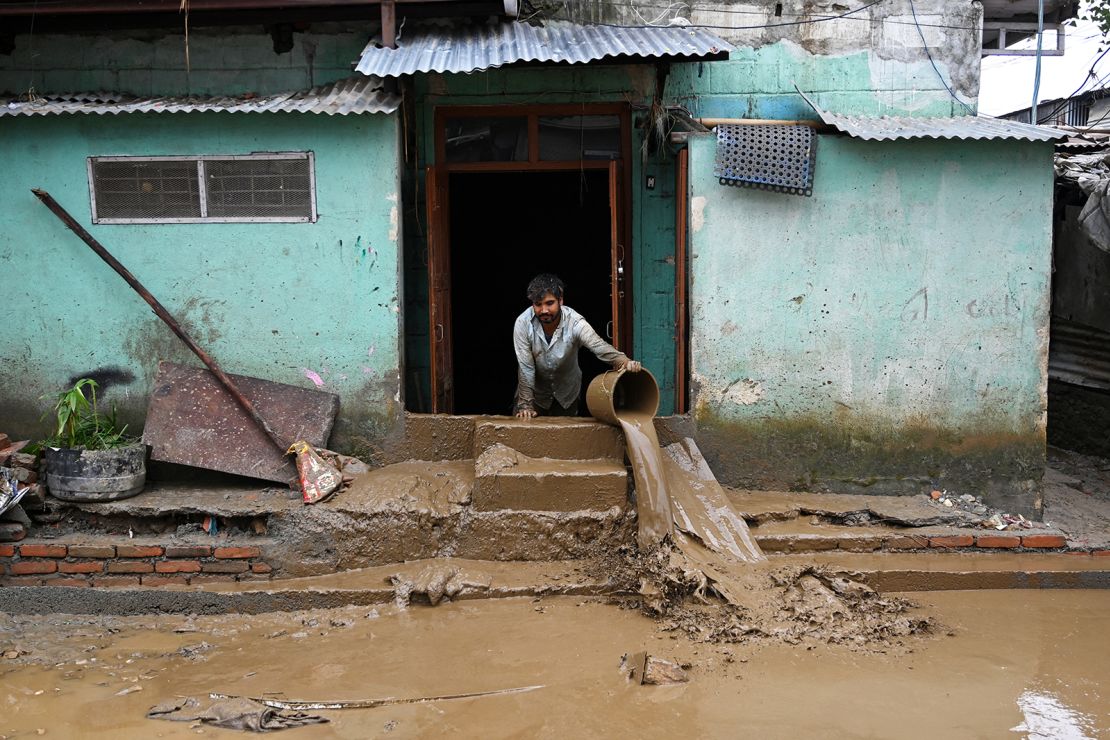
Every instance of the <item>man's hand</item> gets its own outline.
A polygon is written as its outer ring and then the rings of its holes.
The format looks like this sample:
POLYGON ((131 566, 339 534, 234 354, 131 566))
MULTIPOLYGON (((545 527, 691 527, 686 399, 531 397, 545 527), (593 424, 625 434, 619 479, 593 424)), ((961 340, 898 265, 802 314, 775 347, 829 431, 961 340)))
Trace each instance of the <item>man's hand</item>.
POLYGON ((642 366, 640 362, 630 359, 622 365, 621 369, 627 372, 639 372, 642 370, 642 366))
POLYGON ((530 407, 524 407, 517 409, 516 414, 517 418, 527 419, 531 419, 537 417, 537 413, 534 408, 530 407))

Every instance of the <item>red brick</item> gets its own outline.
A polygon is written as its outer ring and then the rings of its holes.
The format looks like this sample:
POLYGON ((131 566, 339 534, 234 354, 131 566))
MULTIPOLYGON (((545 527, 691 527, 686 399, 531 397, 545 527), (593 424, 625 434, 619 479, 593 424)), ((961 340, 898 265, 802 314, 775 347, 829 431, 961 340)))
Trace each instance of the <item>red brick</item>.
POLYGON ((29 544, 22 544, 19 547, 21 557, 33 557, 64 558, 67 554, 67 547, 63 545, 29 544))
POLYGON ((1061 548, 1066 546, 1066 540, 1064 536, 1058 535, 1038 534, 1040 535, 1026 535, 1021 538, 1022 546, 1028 548, 1061 548))
POLYGON ((59 578, 45 581, 45 585, 64 587, 91 587, 91 583, 88 579, 72 578, 59 578))
POLYGON ((248 563, 240 561, 233 561, 231 562, 224 562, 202 563, 201 568, 202 572, 207 573, 239 573, 246 572, 249 568, 248 563))
POLYGON ((141 577, 142 586, 155 587, 173 585, 188 585, 189 581, 187 577, 183 576, 173 576, 145 575, 141 577))
POLYGON ((152 563, 146 562, 108 562, 108 573, 116 574, 131 573, 148 573, 153 572, 154 568, 152 563))
POLYGON ((11 563, 9 567, 11 575, 19 575, 42 574, 53 573, 57 571, 58 563, 52 560, 46 560, 44 561, 20 561, 11 563))
POLYGON ((81 558, 110 559, 115 557, 115 547, 107 545, 69 545, 69 557, 81 558))
POLYGON ((3 579, 2 584, 5 587, 14 587, 41 586, 43 583, 43 579, 38 577, 22 577, 18 578, 7 578, 3 579))
POLYGON ((269 564, 263 563, 253 563, 251 567, 252 572, 258 574, 268 574, 272 572, 272 568, 269 564))
POLYGON ((62 561, 59 565, 59 571, 62 573, 74 574, 79 573, 83 574, 94 573, 102 573, 105 566, 103 562, 96 561, 68 562, 62 561))
POLYGON ((0 450, 6 449, 10 444, 10 440, 9 436, 5 433, 0 433, 0 450))
POLYGON ((1110 550, 1098 550, 1096 551, 1092 551, 1090 555, 1098 557, 1101 556, 1110 556, 1110 550))
POLYGON ((217 547, 214 554, 217 559, 246 559, 259 557, 262 551, 257 547, 217 547))
POLYGON ((93 579, 93 583, 94 587, 136 587, 141 585, 140 576, 114 576, 98 577, 93 579))
POLYGON ((154 564, 156 573, 195 573, 201 571, 201 565, 199 561, 193 560, 177 560, 175 561, 159 561, 154 564))
POLYGON ((929 546, 933 548, 948 548, 969 547, 975 545, 975 537, 972 535, 951 535, 945 536, 929 537, 929 546))
POLYGON ((1018 536, 992 535, 979 535, 976 540, 976 545, 981 548, 1016 548, 1020 546, 1022 539, 1018 536))
POLYGON ((163 554, 163 548, 159 546, 131 545, 121 545, 116 547, 116 556, 120 558, 137 558, 158 557, 163 554))
POLYGON ((15 546, 8 544, 6 545, 0 545, 0 557, 13 557, 15 553, 15 546))
POLYGON ((212 554, 212 546, 200 545, 198 546, 169 546, 165 547, 165 556, 171 558, 197 558, 210 557, 212 554))
POLYGON ((884 541, 884 549, 889 550, 910 550, 923 549, 929 546, 928 538, 923 536, 900 536, 888 538, 884 541))

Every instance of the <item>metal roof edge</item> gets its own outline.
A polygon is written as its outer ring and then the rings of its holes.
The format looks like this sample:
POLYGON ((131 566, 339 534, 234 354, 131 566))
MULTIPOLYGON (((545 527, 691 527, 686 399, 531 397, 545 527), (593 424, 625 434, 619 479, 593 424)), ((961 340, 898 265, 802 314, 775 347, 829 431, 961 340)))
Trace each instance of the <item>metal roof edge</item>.
POLYGON ((927 117, 850 116, 826 112, 795 85, 795 89, 824 123, 847 135, 863 140, 880 141, 923 139, 958 140, 1014 140, 1034 142, 1055 142, 1067 140, 1069 134, 1058 129, 983 116, 927 117))
POLYGON ((186 113, 209 112, 236 113, 302 113, 318 115, 352 115, 395 112, 401 105, 401 95, 385 91, 381 78, 356 76, 309 89, 250 98, 239 96, 134 96, 111 92, 92 92, 51 95, 25 101, 11 100, 0 104, 0 116, 96 115, 115 115, 131 113, 186 113))

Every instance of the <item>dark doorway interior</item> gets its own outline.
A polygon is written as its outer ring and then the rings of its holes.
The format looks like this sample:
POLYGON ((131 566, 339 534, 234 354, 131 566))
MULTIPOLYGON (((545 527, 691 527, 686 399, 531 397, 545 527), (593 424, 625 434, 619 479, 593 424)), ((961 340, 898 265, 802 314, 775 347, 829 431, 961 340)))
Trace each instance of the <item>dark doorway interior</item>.
MULTIPOLYGON (((610 341, 606 328, 611 316, 610 291, 610 213, 607 170, 578 170, 567 172, 455 173, 450 176, 450 233, 455 414, 510 414, 518 371, 512 344, 513 320, 529 305, 525 294, 529 279, 541 272, 555 272, 568 285, 564 303, 581 313, 601 336, 610 341)), ((608 368, 585 349, 579 359, 585 386, 594 375, 608 368)), ((582 401, 579 413, 587 413, 582 401)))

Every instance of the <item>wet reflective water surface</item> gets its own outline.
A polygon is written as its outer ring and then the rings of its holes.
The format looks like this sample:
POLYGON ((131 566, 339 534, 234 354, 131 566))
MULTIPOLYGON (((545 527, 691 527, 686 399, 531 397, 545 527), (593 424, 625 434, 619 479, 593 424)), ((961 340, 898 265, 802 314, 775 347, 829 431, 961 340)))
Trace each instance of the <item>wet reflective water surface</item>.
POLYGON ((145 719, 148 708, 182 694, 203 697, 209 692, 283 696, 288 699, 343 700, 454 694, 541 684, 545 688, 527 693, 380 708, 318 711, 331 723, 284 731, 286 737, 420 737, 447 734, 464 737, 972 737, 1099 738, 1110 734, 1110 642, 1106 634, 1110 591, 984 591, 920 593, 911 596, 951 630, 951 636, 908 639, 883 653, 817 645, 701 645, 661 631, 640 613, 584 598, 510 599, 419 607, 354 608, 257 616, 165 617, 0 616, 0 737, 231 737, 232 731, 145 719), (633 686, 620 670, 621 655, 641 651, 690 665, 690 683, 668 686, 633 686))

